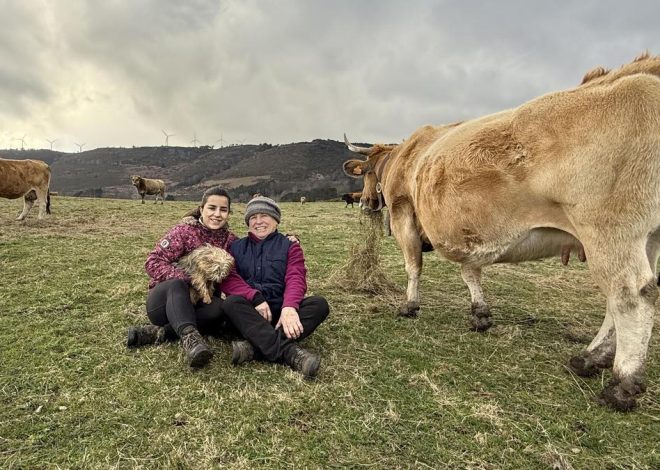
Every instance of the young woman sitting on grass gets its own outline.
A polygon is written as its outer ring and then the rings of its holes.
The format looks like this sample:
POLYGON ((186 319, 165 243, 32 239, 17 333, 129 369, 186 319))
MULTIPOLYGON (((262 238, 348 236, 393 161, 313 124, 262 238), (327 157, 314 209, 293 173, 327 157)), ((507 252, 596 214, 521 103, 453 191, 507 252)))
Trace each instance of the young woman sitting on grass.
POLYGON ((149 254, 144 267, 149 277, 149 291, 146 304, 147 315, 152 324, 128 329, 127 347, 131 348, 149 344, 158 344, 165 341, 180 338, 190 366, 195 368, 205 366, 214 355, 200 333, 217 333, 224 322, 220 292, 230 295, 239 296, 252 305, 264 304, 264 298, 256 289, 248 285, 237 273, 234 267, 216 289, 210 304, 199 301, 193 304, 189 295, 190 277, 176 263, 184 256, 206 244, 226 250, 238 238, 227 229, 231 200, 227 192, 221 187, 212 187, 204 193, 199 207, 169 231, 149 254))

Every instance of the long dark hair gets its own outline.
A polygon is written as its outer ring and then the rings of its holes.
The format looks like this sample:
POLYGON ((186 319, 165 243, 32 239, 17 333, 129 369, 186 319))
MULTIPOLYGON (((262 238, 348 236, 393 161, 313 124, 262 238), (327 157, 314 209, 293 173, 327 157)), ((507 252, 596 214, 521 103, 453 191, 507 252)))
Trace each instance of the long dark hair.
POLYGON ((194 209, 186 213, 185 216, 192 216, 198 219, 201 217, 201 209, 206 203, 211 196, 222 196, 227 198, 228 202, 229 209, 231 212, 231 198, 228 193, 223 187, 219 186, 215 186, 208 189, 203 193, 200 205, 194 209))

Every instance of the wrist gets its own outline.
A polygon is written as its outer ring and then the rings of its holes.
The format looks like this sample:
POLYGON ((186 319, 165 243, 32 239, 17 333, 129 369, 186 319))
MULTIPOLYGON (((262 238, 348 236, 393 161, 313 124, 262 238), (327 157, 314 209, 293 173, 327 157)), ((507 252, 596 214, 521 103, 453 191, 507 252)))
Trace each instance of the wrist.
POLYGON ((266 300, 264 296, 259 292, 257 292, 253 298, 251 302, 251 304, 254 308, 262 303, 266 302, 266 300))

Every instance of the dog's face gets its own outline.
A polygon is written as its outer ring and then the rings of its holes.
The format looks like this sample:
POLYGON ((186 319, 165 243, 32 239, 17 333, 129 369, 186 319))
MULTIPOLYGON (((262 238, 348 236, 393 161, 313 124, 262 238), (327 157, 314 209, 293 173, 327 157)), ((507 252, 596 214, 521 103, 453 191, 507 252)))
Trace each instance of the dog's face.
POLYGON ((191 276, 200 276, 204 279, 219 282, 223 280, 229 273, 234 264, 234 259, 228 252, 220 248, 207 245, 198 248, 181 259, 178 264, 191 276))

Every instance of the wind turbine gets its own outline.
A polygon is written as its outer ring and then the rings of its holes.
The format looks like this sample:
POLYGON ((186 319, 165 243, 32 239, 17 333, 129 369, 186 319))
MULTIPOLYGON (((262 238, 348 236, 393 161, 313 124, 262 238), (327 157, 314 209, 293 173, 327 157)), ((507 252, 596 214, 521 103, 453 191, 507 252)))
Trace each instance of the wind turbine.
POLYGON ((216 140, 215 143, 216 143, 220 142, 220 146, 222 149, 224 142, 223 136, 222 133, 220 139, 216 140))
POLYGON ((195 148, 197 145, 198 141, 196 137, 196 133, 194 133, 194 137, 192 141, 191 142, 195 148))
POLYGON ((78 146, 79 148, 79 153, 83 152, 82 151, 83 146, 84 148, 85 143, 79 144, 74 142, 74 144, 78 146))
POLYGON ((50 143, 50 149, 52 152, 54 142, 55 142, 59 139, 50 140, 48 139, 44 139, 50 143))
POLYGON ((21 141, 21 150, 24 150, 25 139, 26 135, 25 135, 21 138, 16 138, 12 140, 16 140, 21 141))
POLYGON ((165 136, 165 146, 169 146, 169 137, 174 136, 174 134, 169 134, 162 130, 162 131, 165 136))

